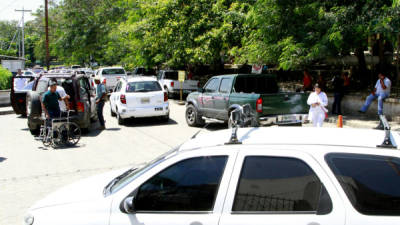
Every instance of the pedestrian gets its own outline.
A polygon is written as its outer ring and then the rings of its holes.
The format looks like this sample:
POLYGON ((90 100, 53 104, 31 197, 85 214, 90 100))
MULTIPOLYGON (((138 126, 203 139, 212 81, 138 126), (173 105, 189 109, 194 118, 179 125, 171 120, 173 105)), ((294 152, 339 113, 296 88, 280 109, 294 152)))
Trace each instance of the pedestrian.
POLYGON ((106 94, 106 89, 104 85, 100 80, 100 77, 96 76, 95 78, 96 90, 96 108, 99 121, 100 125, 100 130, 104 130, 105 128, 105 123, 103 114, 103 110, 105 102, 106 94))
POLYGON ((22 69, 18 69, 18 71, 14 78, 14 90, 16 91, 20 91, 24 89, 28 82, 28 79, 24 77, 23 78, 23 74, 21 70, 22 69))
POLYGON ((312 91, 312 78, 307 69, 304 69, 303 74, 303 91, 312 91))
POLYGON ((318 77, 316 84, 317 82, 319 86, 322 90, 326 90, 326 82, 323 75, 320 73, 318 76, 318 77))
POLYGON ((67 100, 71 97, 67 95, 62 98, 56 90, 57 88, 57 82, 52 80, 48 83, 50 87, 48 91, 43 94, 42 101, 42 108, 45 113, 46 119, 50 120, 56 118, 60 117, 61 113, 59 105, 59 101, 65 101, 66 106, 68 104, 67 100))
POLYGON ((322 90, 318 83, 314 85, 314 92, 311 93, 307 101, 307 104, 311 106, 310 107, 308 118, 312 122, 314 127, 322 127, 328 111, 326 107, 328 104, 328 99, 326 94, 322 90))
POLYGON ((341 108, 341 102, 343 98, 344 94, 344 86, 343 73, 342 76, 336 75, 333 80, 333 81, 334 101, 332 105, 332 114, 342 115, 341 108))
POLYGON ((384 100, 390 96, 391 84, 391 83, 390 79, 386 77, 386 75, 382 72, 381 71, 378 75, 379 79, 376 83, 375 87, 371 94, 366 99, 365 103, 359 111, 361 113, 365 113, 368 109, 372 102, 376 99, 378 99, 378 115, 382 115, 383 113, 383 104, 384 100))

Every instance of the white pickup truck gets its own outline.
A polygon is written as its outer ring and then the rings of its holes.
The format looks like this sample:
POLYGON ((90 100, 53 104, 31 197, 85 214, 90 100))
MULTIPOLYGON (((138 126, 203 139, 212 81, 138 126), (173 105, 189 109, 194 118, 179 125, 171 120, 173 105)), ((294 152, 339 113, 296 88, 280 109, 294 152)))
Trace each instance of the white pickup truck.
MULTIPOLYGON (((178 79, 178 71, 174 70, 160 70, 157 75, 157 78, 161 84, 167 92, 169 98, 172 98, 180 93, 181 85, 178 79)), ((195 80, 190 80, 185 77, 185 81, 182 84, 183 95, 184 94, 188 94, 190 93, 198 90, 198 85, 199 81, 195 80)))
POLYGON ((97 70, 96 75, 99 76, 103 83, 104 81, 106 88, 106 89, 111 91, 112 90, 114 89, 118 81, 122 78, 126 78, 127 76, 127 74, 125 70, 121 67, 107 67, 105 68, 101 68, 97 70))

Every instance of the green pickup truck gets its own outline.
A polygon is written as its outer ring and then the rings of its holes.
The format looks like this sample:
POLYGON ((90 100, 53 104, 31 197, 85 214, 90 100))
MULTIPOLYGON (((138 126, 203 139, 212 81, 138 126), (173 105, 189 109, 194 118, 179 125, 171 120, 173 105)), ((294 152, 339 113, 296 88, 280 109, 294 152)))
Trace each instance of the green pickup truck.
POLYGON ((303 121, 307 119, 309 107, 307 104, 308 95, 306 93, 284 92, 280 92, 275 75, 235 74, 237 75, 224 75, 212 77, 205 85, 204 88, 200 88, 198 92, 194 92, 188 95, 185 115, 188 126, 201 126, 205 123, 205 119, 216 120, 226 122, 229 126, 231 112, 238 107, 249 103, 256 118, 257 125, 301 125, 303 121))

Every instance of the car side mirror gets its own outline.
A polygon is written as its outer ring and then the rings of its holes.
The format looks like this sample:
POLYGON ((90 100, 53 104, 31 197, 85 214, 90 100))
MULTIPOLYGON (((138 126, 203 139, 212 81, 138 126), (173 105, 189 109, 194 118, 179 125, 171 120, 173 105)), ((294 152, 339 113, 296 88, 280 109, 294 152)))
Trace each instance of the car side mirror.
POLYGON ((121 202, 120 207, 121 212, 128 214, 136 213, 135 212, 134 202, 134 198, 133 196, 129 196, 127 197, 121 202))
POLYGON ((201 87, 199 87, 198 90, 199 93, 204 93, 204 89, 201 87))
POLYGON ((317 211, 317 215, 325 215, 329 214, 332 210, 332 201, 326 189, 321 182, 321 187, 319 201, 317 211))

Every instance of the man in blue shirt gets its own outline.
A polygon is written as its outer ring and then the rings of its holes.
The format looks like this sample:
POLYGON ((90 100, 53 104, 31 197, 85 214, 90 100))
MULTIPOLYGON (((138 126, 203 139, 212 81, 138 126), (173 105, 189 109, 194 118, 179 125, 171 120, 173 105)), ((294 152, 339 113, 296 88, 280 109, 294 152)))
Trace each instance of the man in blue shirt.
POLYGON ((53 80, 52 79, 49 83, 50 89, 46 92, 43 94, 42 101, 42 108, 45 113, 47 119, 59 118, 61 113, 59 105, 59 101, 65 101, 65 104, 68 105, 68 101, 66 101, 70 98, 68 94, 67 96, 61 97, 57 91, 57 81, 53 80))
POLYGON ((378 99, 378 115, 382 115, 383 113, 383 101, 390 96, 391 85, 391 81, 382 73, 379 73, 379 77, 378 81, 377 81, 374 89, 371 94, 367 97, 365 104, 363 106, 359 111, 361 113, 365 113, 368 109, 371 103, 376 99, 378 99))
POLYGON ((100 78, 99 77, 95 77, 96 89, 96 104, 97 104, 96 108, 98 117, 100 124, 100 130, 104 130, 105 128, 105 123, 103 114, 103 110, 105 102, 106 94, 106 90, 104 84, 100 82, 100 78))

